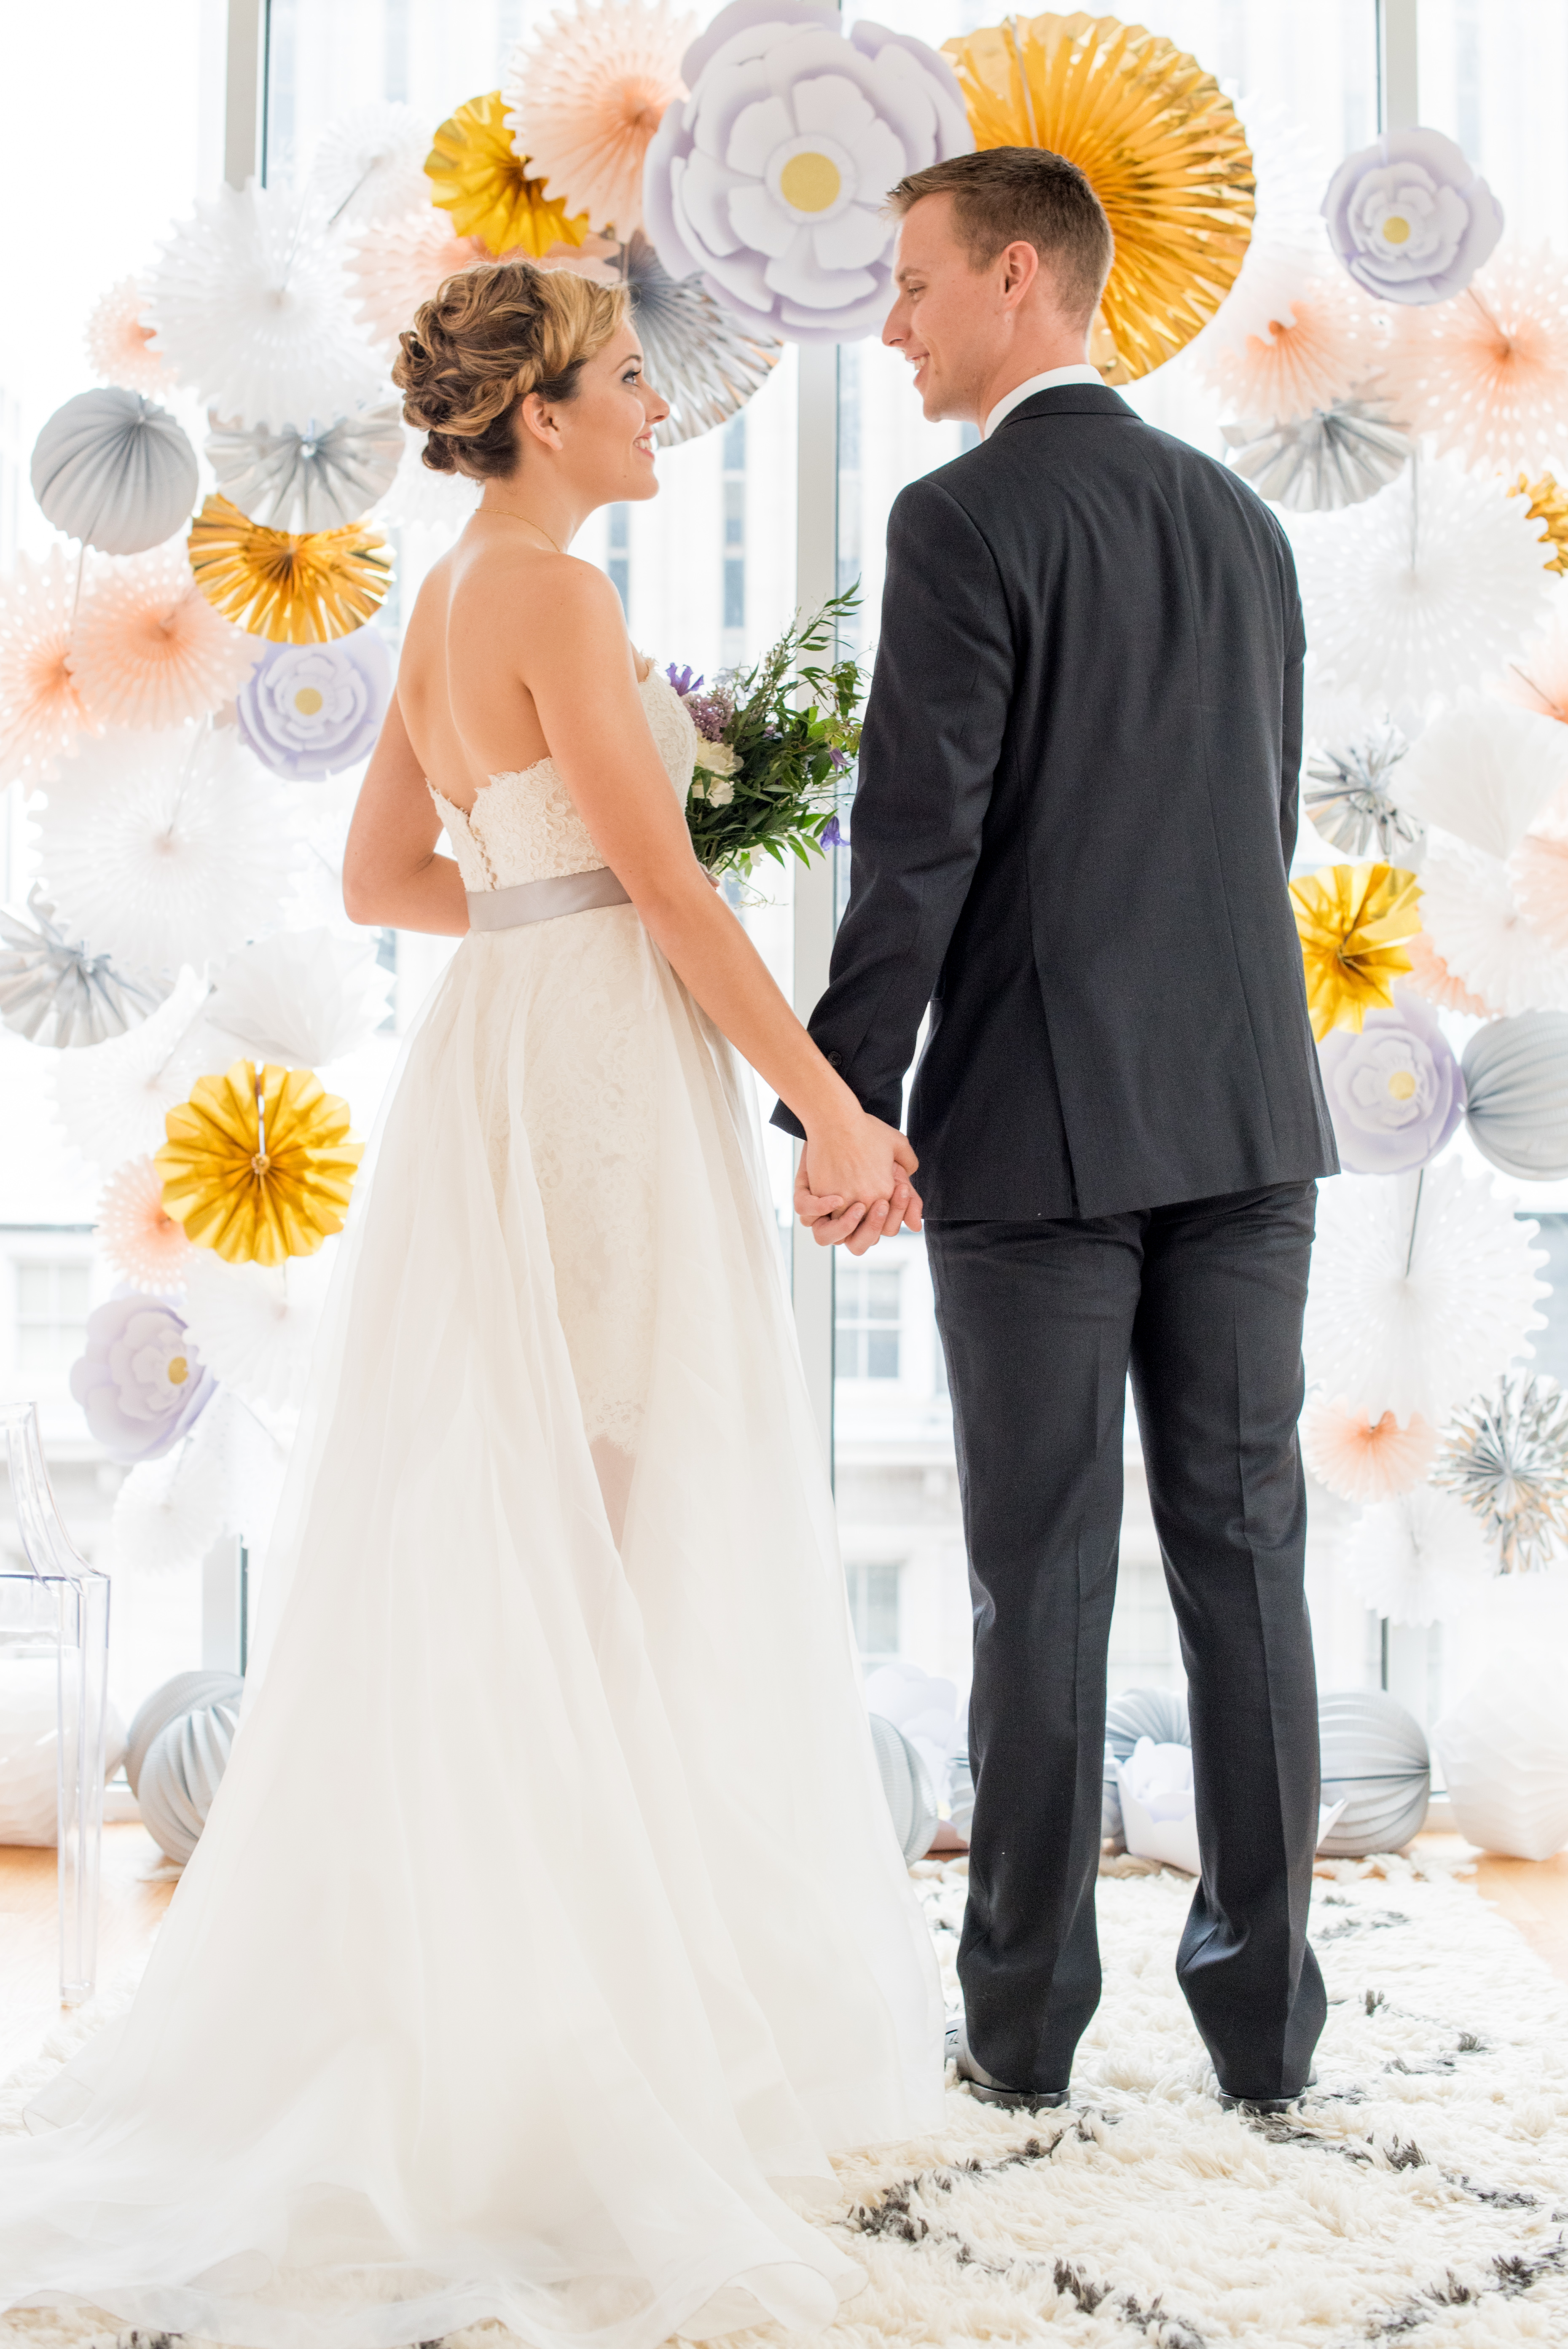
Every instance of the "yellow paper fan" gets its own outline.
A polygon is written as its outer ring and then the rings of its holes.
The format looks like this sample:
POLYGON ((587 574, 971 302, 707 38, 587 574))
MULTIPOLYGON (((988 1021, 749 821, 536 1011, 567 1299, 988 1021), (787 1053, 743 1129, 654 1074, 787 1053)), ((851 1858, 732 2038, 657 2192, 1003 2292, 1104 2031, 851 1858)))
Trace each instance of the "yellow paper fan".
POLYGON ((163 1179, 162 1206, 194 1244, 212 1248, 227 1262, 279 1265, 288 1257, 310 1255, 342 1226, 362 1145, 348 1139, 348 1104, 325 1092, 314 1071, 239 1061, 222 1076, 202 1076, 187 1101, 166 1112, 167 1141, 153 1161, 163 1179))
POLYGON ((1568 572, 1568 498, 1551 473, 1544 473, 1532 483, 1522 471, 1509 494, 1528 497, 1527 518, 1542 522, 1542 543, 1550 545, 1552 551, 1542 567, 1561 574, 1568 572))
POLYGON ((196 582, 214 609, 249 633, 275 642, 320 643, 349 634, 375 616, 390 585, 391 563, 383 537, 363 524, 299 534, 278 531, 253 523, 224 497, 209 495, 188 537, 188 551, 196 582))
POLYGON ((1413 874, 1384 864, 1356 865, 1338 864, 1303 877, 1289 885, 1303 954, 1313 1031, 1320 1041, 1336 1026, 1361 1031, 1366 1011, 1393 1006, 1392 981, 1412 970, 1411 957, 1400 943, 1418 932, 1420 885, 1413 874))
POLYGON ((1090 342, 1090 357, 1108 383, 1127 383, 1151 371, 1184 347, 1213 316, 1240 271, 1251 233, 1255 200, 1254 165, 1241 122, 1213 77, 1169 40, 1139 26, 1080 12, 1012 18, 942 45, 960 81, 977 147, 1034 147, 1062 154, 1083 170, 1107 213, 1116 239, 1116 257, 1090 342))
POLYGON ((537 259, 558 243, 580 246, 591 230, 587 213, 569 217, 566 202, 546 198, 544 179, 527 176, 528 158, 514 151, 502 92, 493 90, 466 103, 437 129, 424 169, 432 184, 433 201, 451 214, 454 234, 477 237, 493 256, 519 252, 537 259))

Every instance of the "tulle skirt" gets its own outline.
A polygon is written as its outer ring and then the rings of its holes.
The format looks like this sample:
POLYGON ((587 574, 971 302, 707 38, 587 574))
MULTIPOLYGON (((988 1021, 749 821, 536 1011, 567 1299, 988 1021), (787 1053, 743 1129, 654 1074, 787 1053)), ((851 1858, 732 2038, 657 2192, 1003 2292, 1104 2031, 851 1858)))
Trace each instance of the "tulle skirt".
POLYGON ((0 2305, 97 2303, 124 2321, 270 2349, 389 2349, 493 2317, 532 2343, 628 2349, 764 2321, 822 2325, 860 2274, 802 2211, 831 2189, 830 2151, 926 2133, 940 2117, 942 2017, 935 1968, 881 1797, 862 1705, 825 1470, 794 1347, 749 1081, 626 906, 465 940, 411 1037, 352 1212, 265 1577, 242 1718, 228 1770, 128 2014, 101 2031, 27 2110, 31 2136, 0 2142, 0 2305))

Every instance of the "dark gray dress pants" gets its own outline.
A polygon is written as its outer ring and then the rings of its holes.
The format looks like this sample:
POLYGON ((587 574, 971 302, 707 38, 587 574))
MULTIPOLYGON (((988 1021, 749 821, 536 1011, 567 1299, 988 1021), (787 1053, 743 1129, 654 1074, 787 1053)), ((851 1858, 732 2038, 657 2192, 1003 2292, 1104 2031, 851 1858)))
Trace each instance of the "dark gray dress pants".
POLYGON ((1320 1790, 1315 1676, 1303 1582, 1306 1504, 1295 1429, 1303 1394, 1300 1340, 1316 1199, 1309 1182, 1092 1219, 928 1224, 928 1249, 950 1378, 974 1612, 974 1675, 969 1723, 975 1792, 967 1912, 959 1958, 971 2050, 1007 2086, 1062 2090, 1101 1989, 1094 1896, 1099 1849, 1106 1665, 1122 1511, 1124 1393, 1130 1371, 1154 1515, 1189 1680, 1201 1875, 1179 1949, 1177 1974, 1224 2090, 1245 2098, 1290 2096, 1303 2087, 1326 2008, 1321 1976, 1305 1935, 1320 1790))

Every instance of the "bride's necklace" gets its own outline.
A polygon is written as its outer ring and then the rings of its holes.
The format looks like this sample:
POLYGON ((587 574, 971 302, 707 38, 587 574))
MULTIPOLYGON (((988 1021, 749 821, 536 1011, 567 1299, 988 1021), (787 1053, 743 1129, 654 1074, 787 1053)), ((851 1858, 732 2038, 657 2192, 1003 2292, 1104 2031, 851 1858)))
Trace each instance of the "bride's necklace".
POLYGON ((535 531, 558 555, 565 552, 534 519, 513 511, 490 504, 480 507, 482 512, 500 515, 505 518, 515 519, 535 531))

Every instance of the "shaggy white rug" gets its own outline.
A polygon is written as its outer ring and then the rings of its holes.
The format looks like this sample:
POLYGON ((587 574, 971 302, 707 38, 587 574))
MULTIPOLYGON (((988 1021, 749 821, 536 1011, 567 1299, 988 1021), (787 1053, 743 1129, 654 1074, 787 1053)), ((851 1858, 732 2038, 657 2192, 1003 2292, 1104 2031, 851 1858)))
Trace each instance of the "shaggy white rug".
MULTIPOLYGON (((1332 2001, 1314 2088, 1297 2119, 1249 2121, 1222 2112, 1171 1970, 1190 1884, 1168 1873, 1101 1879, 1106 1997, 1078 2060, 1073 2108, 1030 2117, 994 2113, 953 2091, 941 2137, 843 2162, 846 2199, 833 2231, 868 2278, 818 2349, 938 2349, 970 2342, 1201 2349, 1239 2343, 1352 2349, 1352 2344, 1410 2342, 1416 2349, 1492 2349, 1568 2344, 1568 1992, 1471 1889, 1395 1860, 1342 1867, 1316 1889, 1312 1929, 1332 2001)), ((88 2315, 37 2312, 0 2319, 0 2340, 42 2349, 150 2343, 88 2315)), ((915 1871, 950 1979, 965 1887, 961 1862, 915 1871)), ((450 2337, 444 2349, 508 2349, 504 2328, 483 2324, 450 2337)), ((6 2085, 0 2106, 4 2128, 45 2073, 41 2064, 6 2085)), ((59 2061, 91 2023, 85 2013, 55 2033, 46 2056, 59 2061)), ((778 2349, 781 2334, 732 2335, 733 2349, 778 2349)))

